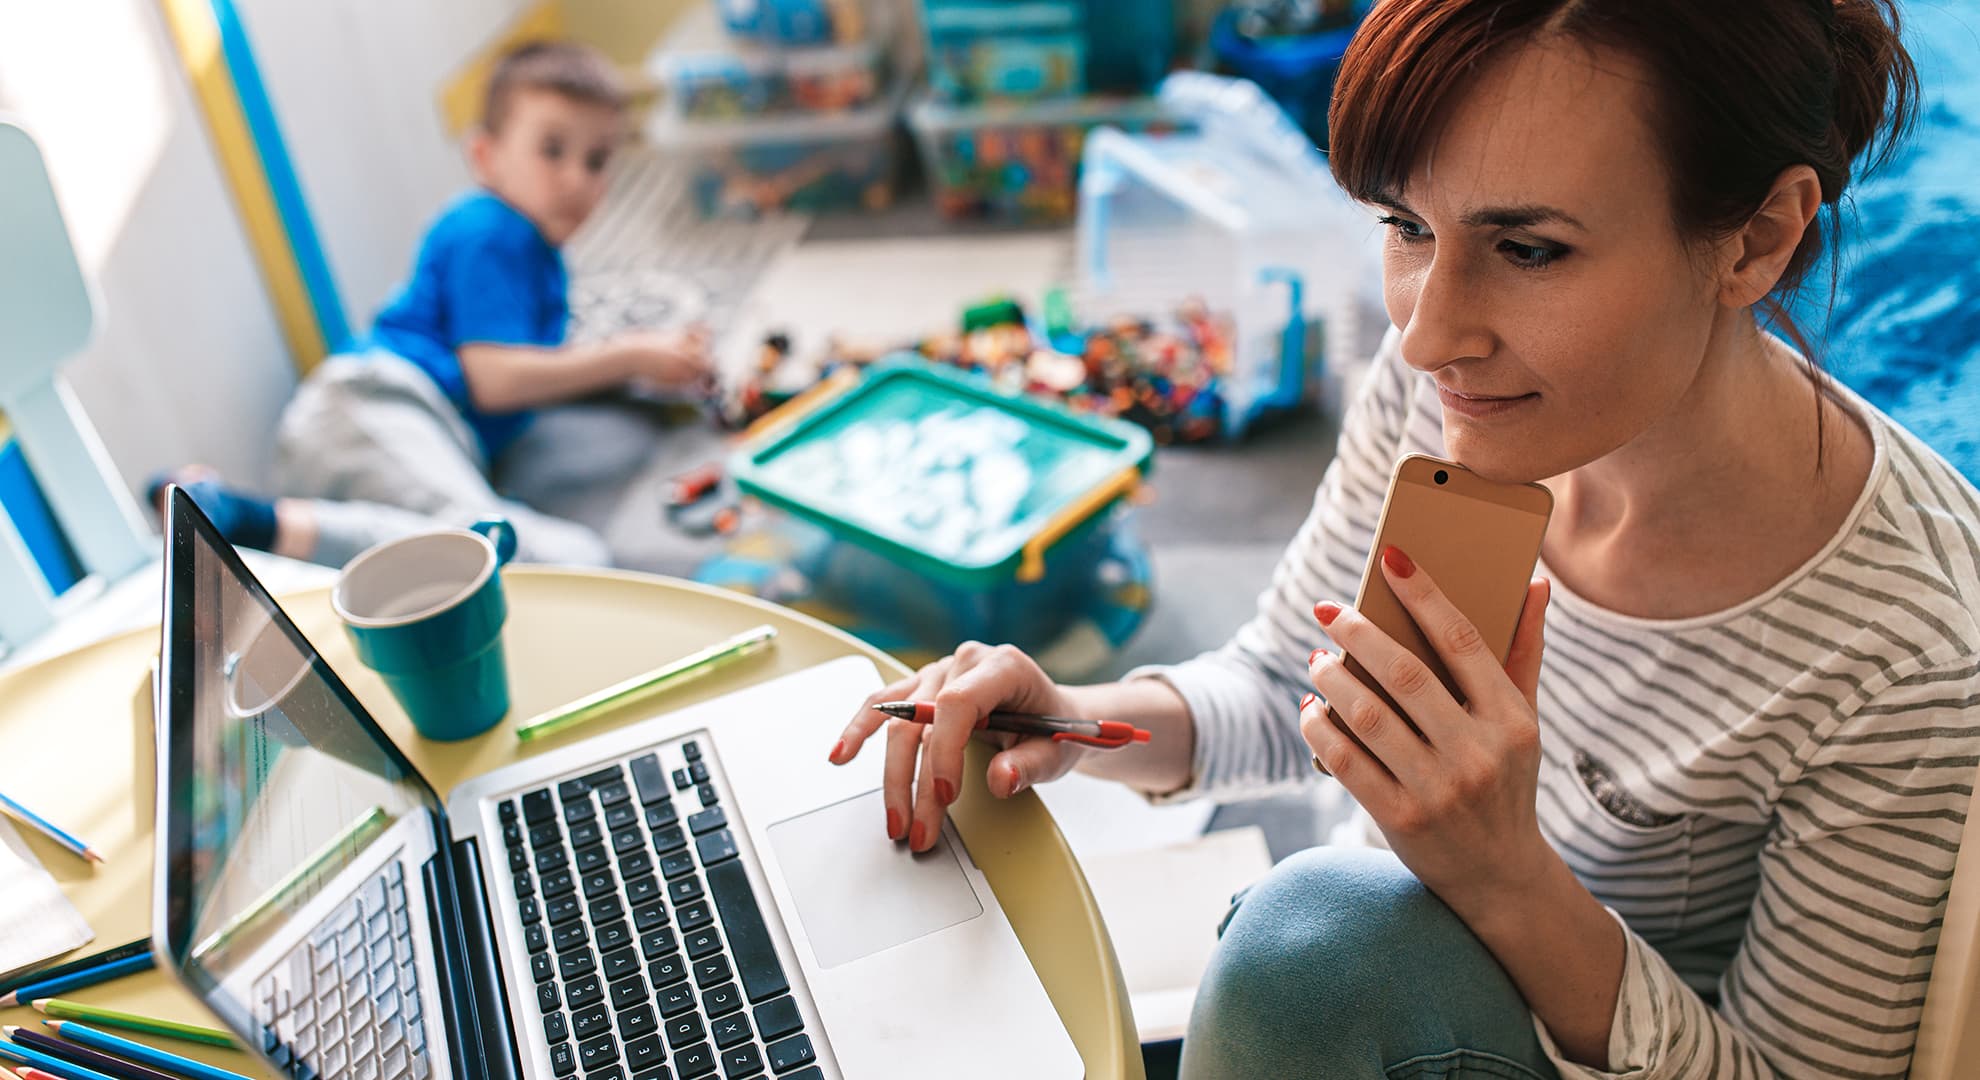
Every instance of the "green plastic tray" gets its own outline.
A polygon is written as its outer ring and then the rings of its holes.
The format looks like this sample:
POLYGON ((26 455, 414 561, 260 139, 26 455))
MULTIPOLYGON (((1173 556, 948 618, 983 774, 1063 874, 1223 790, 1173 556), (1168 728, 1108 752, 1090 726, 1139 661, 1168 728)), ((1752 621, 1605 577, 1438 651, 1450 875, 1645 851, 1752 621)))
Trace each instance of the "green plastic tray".
POLYGON ((807 409, 803 398, 786 407, 796 418, 770 417, 773 426, 733 454, 729 468, 741 490, 890 557, 914 571, 978 588, 1040 579, 1046 549, 1135 490, 1153 458, 1149 433, 1127 422, 1074 415, 1052 404, 1001 394, 980 378, 915 359, 896 359, 876 363, 862 382, 807 409))

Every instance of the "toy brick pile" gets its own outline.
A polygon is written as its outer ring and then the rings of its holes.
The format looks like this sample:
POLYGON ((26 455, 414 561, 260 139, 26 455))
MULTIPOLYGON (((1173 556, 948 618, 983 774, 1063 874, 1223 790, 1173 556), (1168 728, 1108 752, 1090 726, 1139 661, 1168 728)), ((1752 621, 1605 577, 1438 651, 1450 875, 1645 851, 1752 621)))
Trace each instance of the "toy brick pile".
MULTIPOLYGON (((799 357, 786 334, 770 335, 761 346, 755 369, 723 402, 722 415, 732 426, 745 426, 809 388, 845 370, 862 368, 879 358, 909 353, 986 377, 999 390, 1054 398, 1077 412, 1123 419, 1144 427, 1161 444, 1201 442, 1215 437, 1222 431, 1223 405, 1218 386, 1231 370, 1235 347, 1232 320, 1189 300, 1163 320, 1121 316, 1084 332, 1067 331, 1062 311, 1048 321, 1053 329, 1035 330, 1016 301, 1000 298, 965 310, 959 331, 933 335, 895 348, 875 348, 835 338, 818 357, 799 357)), ((1047 299, 1048 309, 1060 306, 1056 297, 1047 299)))

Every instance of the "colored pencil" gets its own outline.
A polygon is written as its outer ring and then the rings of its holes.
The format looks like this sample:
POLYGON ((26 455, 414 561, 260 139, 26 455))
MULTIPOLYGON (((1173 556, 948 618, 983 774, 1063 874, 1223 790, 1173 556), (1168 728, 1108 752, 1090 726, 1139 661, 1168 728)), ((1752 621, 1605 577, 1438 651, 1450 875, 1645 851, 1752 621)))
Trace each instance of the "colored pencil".
POLYGON ((151 941, 147 938, 131 942, 55 966, 28 971, 5 980, 0 980, 0 994, 7 994, 22 986, 92 968, 102 964, 125 959, 133 956, 150 954, 151 941))
POLYGON ((52 997, 69 990, 92 985, 136 972, 150 969, 153 965, 153 957, 148 952, 75 971, 68 974, 44 979, 19 987, 0 999, 0 1007, 9 1007, 39 998, 52 997))
POLYGON ((57 998, 41 998, 30 1003, 36 1010, 50 1017, 90 1022, 97 1025, 177 1038, 224 1047, 233 1047, 238 1044, 230 1032, 188 1023, 149 1017, 57 998))
POLYGON ((767 648, 777 636, 776 627, 766 624, 748 630, 654 669, 533 717, 517 725, 516 734, 519 740, 526 741, 550 735, 581 723, 628 702, 695 680, 735 661, 767 648))
POLYGON ((57 1077, 40 1069, 29 1067, 23 1067, 18 1074, 18 1080, 63 1080, 63 1078, 57 1077))
POLYGON ((41 1050, 51 1056, 124 1080, 174 1080, 167 1074, 59 1039, 10 1025, 4 1033, 18 1044, 41 1050))
POLYGON ((190 1080, 248 1080, 239 1074, 99 1031, 73 1021, 54 1020, 45 1022, 64 1038, 94 1049, 119 1055, 150 1066, 163 1072, 190 1080))
POLYGON ((0 1067, 0 1080, 22 1080, 22 1076, 4 1067, 0 1067))
POLYGON ((61 1080, 114 1080, 104 1074, 51 1056, 41 1051, 10 1041, 0 1040, 0 1057, 38 1068, 52 1074, 61 1080))
POLYGON ((0 805, 25 822, 77 855, 98 863, 104 861, 102 855, 83 841, 49 822, 4 794, 0 792, 0 805))

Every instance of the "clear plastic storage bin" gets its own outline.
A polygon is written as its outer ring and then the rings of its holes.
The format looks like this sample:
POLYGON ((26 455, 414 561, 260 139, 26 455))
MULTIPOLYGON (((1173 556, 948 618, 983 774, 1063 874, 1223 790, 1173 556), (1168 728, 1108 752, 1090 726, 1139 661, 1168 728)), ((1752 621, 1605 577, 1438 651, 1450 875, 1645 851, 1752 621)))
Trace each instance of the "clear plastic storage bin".
POLYGON ((648 71, 665 90, 667 111, 693 121, 727 120, 766 115, 841 112, 872 105, 886 93, 893 28, 888 5, 876 5, 867 35, 857 42, 776 49, 725 35, 712 8, 692 7, 649 62, 648 71))
POLYGON ((1072 219, 1077 205, 1077 183, 1087 133, 1101 124, 1129 131, 1174 131, 1188 123, 1151 97, 1089 97, 1029 103, 998 103, 957 107, 927 96, 910 106, 908 119, 920 151, 939 212, 950 218, 985 218, 1037 222, 1063 222, 1072 219))
POLYGON ((1340 191, 1312 142, 1252 82, 1185 72, 1165 79, 1158 96, 1164 106, 1193 122, 1192 132, 1151 137, 1102 130, 1086 142, 1077 231, 1078 275, 1075 302, 1088 321, 1121 315, 1158 316, 1194 300, 1235 323, 1235 355, 1223 381, 1226 435, 1237 437, 1263 412, 1318 397, 1327 370, 1366 359, 1386 322, 1379 314, 1379 236, 1371 216, 1340 191))
POLYGON ((868 25, 873 9, 879 5, 857 0, 715 0, 715 6, 726 29, 736 37, 778 46, 796 46, 855 43, 866 38, 868 25))
POLYGON ((1086 40, 1082 4, 1060 0, 1013 2, 1009 0, 926 0, 924 7, 930 82, 938 97, 951 103, 1069 97, 1082 93, 1085 85, 1086 40))
POLYGON ((710 217, 752 218, 781 211, 817 212, 885 208, 893 201, 898 170, 897 127, 901 93, 898 87, 882 99, 861 108, 837 114, 707 122, 690 121, 673 114, 661 114, 648 129, 660 152, 682 162, 692 172, 690 185, 701 214, 710 217))

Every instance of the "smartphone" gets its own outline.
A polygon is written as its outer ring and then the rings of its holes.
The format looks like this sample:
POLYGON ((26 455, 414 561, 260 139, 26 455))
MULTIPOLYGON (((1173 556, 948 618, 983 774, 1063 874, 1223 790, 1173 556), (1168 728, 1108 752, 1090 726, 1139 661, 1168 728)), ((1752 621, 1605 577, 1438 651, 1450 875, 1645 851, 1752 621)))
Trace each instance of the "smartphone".
MULTIPOLYGON (((1384 548, 1396 545, 1433 578, 1439 588, 1473 624, 1502 666, 1506 660, 1554 503, 1550 491, 1538 483, 1512 484, 1485 479, 1455 463, 1415 453, 1397 462, 1356 600, 1356 609, 1424 662, 1461 704, 1466 700, 1448 670, 1389 585, 1379 565, 1384 548)), ((1408 713, 1350 655, 1345 665, 1402 717, 1408 713)))

